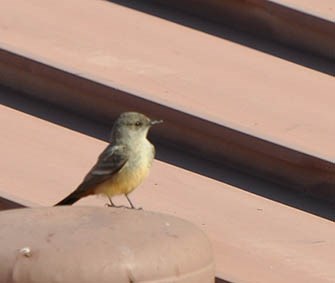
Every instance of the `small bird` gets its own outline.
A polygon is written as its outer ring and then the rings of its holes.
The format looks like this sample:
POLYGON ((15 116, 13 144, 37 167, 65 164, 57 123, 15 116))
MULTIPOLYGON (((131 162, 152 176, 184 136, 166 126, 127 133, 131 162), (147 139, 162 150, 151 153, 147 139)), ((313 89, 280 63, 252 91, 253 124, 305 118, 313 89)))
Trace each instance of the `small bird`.
POLYGON ((54 206, 65 205, 71 205, 83 197, 94 194, 103 194, 107 196, 110 202, 109 206, 116 207, 111 198, 116 195, 125 195, 129 203, 131 208, 135 208, 128 195, 138 186, 149 173, 150 168, 155 155, 155 147, 148 141, 147 136, 149 129, 156 124, 162 123, 162 120, 152 120, 143 114, 135 112, 125 112, 120 115, 114 124, 111 133, 111 142, 100 155, 96 163, 86 176, 80 185, 71 194, 54 206))

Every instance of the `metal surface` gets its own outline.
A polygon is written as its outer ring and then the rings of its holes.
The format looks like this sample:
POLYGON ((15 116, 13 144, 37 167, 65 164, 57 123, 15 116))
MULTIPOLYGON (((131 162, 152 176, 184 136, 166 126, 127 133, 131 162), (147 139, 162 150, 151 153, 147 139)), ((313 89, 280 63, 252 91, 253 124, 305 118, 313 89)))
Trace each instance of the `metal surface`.
MULTIPOLYGON (((152 170, 147 180, 131 195, 131 199, 147 211, 157 211, 178 216, 194 223, 208 235, 212 244, 215 256, 217 276, 231 282, 237 283, 241 282, 278 283, 286 282, 327 283, 335 276, 333 265, 335 244, 334 207, 306 199, 299 194, 286 193, 282 188, 262 181, 196 157, 174 151, 159 145, 156 150, 160 160, 155 160, 152 170)), ((86 119, 76 117, 61 110, 58 114, 55 107, 34 109, 31 103, 25 106, 29 114, 7 107, 2 106, 0 111, 1 129, 6 135, 0 135, 0 152, 2 160, 0 164, 1 178, 1 190, 10 193, 17 198, 33 202, 43 206, 51 206, 72 191, 80 182, 105 146, 105 142, 92 137, 91 133, 100 132, 101 125, 93 123, 86 119), (35 117, 32 113, 42 113, 48 117, 35 117), (67 123, 76 127, 69 127, 67 123)), ((86 205, 104 207, 106 199, 102 197, 88 197, 78 201, 78 206, 86 205)), ((11 98, 15 99, 17 104, 24 108, 24 102, 11 93, 11 98)), ((114 200, 118 204, 127 204, 126 200, 121 197, 114 200)), ((105 137, 104 127, 101 132, 105 137)))
MULTIPOLYGON (((331 60, 335 60, 335 24, 334 19, 335 7, 334 2, 320 1, 314 3, 305 8, 303 4, 298 5, 291 1, 266 1, 262 0, 244 1, 240 0, 236 1, 212 0, 213 1, 199 0, 169 1, 163 0, 153 0, 152 3, 160 3, 206 19, 207 20, 223 24, 240 30, 249 32, 302 50, 326 57, 331 60)), ((126 5, 132 5, 132 1, 111 1, 126 5)))
POLYGON ((1 210, 5 210, 12 209, 21 208, 25 207, 25 206, 15 201, 12 201, 5 197, 4 197, 2 193, 0 192, 1 197, 0 198, 0 212, 1 210))
MULTIPOLYGON (((93 164, 104 147, 109 128, 116 115, 125 110, 136 110, 165 120, 164 127, 150 132, 150 137, 157 145, 157 157, 150 178, 131 196, 146 209, 174 214, 194 222, 208 234, 214 245, 218 276, 233 283, 248 282, 333 282, 334 275, 334 206, 307 198, 286 188, 310 193, 327 201, 334 201, 334 117, 333 113, 335 81, 329 76, 334 70, 334 65, 321 63, 314 69, 306 68, 308 56, 285 50, 279 54, 273 51, 273 44, 254 49, 246 35, 237 35, 228 30, 217 29, 192 19, 193 26, 181 14, 176 21, 167 21, 161 14, 153 16, 106 1, 76 0, 66 1, 36 0, 32 2, 14 0, 3 3, 0 13, 1 48, 0 53, 0 83, 22 93, 0 89, 1 110, 0 165, 1 178, 0 209, 31 200, 40 205, 52 205, 73 190, 93 164), (284 58, 295 58, 289 63, 284 58), (206 29, 196 29, 200 24, 206 29), (57 106, 70 110, 59 110, 57 106), (181 25, 175 23, 185 20, 181 25)), ((88 197, 77 204, 104 206, 105 200, 88 197)), ((116 203, 123 203, 122 197, 116 203)))
POLYGON ((24 1, 16 0, 6 3, 1 11, 2 40, 0 54, 0 83, 25 93, 110 125, 117 114, 125 110, 137 110, 167 121, 152 135, 158 141, 202 157, 207 158, 282 184, 288 187, 330 200, 334 200, 334 152, 332 138, 334 134, 332 110, 334 99, 331 89, 335 89, 335 81, 329 76, 287 62, 218 37, 207 34, 106 1, 80 1, 80 11, 77 0, 72 0, 65 12, 63 4, 67 1, 37 1, 35 6, 24 1), (28 17, 32 14, 36 15, 25 23, 11 19, 28 17), (89 23, 81 21, 82 17, 100 19, 89 23), (52 15, 47 11, 54 10, 52 15))
POLYGON ((175 148, 181 151, 186 151, 206 159, 212 160, 220 164, 227 164, 238 169, 284 185, 290 188, 330 201, 335 201, 335 164, 331 161, 286 147, 245 132, 241 129, 228 127, 197 117, 174 108, 151 101, 124 90, 80 76, 36 61, 3 49, 0 52, 0 80, 2 84, 21 91, 34 97, 60 106, 103 123, 109 122, 111 127, 112 122, 119 113, 129 109, 133 109, 164 120, 165 124, 154 132, 154 137, 158 142, 175 148))

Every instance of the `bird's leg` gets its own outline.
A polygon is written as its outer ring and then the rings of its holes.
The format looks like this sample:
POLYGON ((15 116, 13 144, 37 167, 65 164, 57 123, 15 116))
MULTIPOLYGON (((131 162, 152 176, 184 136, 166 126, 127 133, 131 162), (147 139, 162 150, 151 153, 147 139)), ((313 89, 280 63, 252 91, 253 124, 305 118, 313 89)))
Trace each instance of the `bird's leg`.
POLYGON ((107 203, 106 202, 106 206, 109 207, 116 207, 114 203, 112 201, 111 197, 108 195, 106 195, 110 203, 111 204, 107 203))
POLYGON ((133 204, 128 196, 128 194, 125 194, 126 197, 131 207, 131 209, 136 209, 141 210, 144 208, 139 207, 141 208, 136 208, 133 204))
POLYGON ((108 195, 106 195, 110 202, 110 203, 111 204, 107 203, 106 204, 107 207, 122 208, 128 208, 127 206, 119 205, 119 206, 114 204, 112 201, 111 197, 108 195))

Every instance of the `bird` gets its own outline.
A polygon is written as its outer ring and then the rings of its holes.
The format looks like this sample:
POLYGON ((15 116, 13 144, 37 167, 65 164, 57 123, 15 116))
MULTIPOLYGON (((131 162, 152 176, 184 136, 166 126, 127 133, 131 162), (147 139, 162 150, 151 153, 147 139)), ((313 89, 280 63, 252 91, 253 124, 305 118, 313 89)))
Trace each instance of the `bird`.
POLYGON ((130 200, 129 195, 148 175, 155 155, 155 147, 147 138, 148 131, 152 126, 164 122, 161 120, 152 120, 142 113, 134 112, 124 112, 114 122, 110 137, 110 142, 99 156, 97 162, 87 174, 77 188, 69 195, 54 206, 67 205, 71 205, 80 199, 87 196, 97 194, 106 195, 110 202, 109 207, 118 207, 113 203, 112 198, 117 195, 124 195, 129 203, 131 209, 136 208, 130 200))

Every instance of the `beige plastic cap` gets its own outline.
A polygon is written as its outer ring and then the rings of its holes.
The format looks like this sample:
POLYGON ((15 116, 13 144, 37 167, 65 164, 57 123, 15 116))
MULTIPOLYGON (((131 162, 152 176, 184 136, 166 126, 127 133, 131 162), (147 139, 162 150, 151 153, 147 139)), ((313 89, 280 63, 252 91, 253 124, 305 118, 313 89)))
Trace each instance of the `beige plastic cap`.
POLYGON ((214 263, 210 244, 204 233, 192 224, 181 219, 168 215, 150 212, 125 209, 85 207, 52 207, 48 208, 19 209, 0 212, 0 282, 41 283, 59 282, 66 283, 86 282, 95 283, 113 282, 118 283, 142 282, 151 283, 157 282, 214 283, 214 263))

